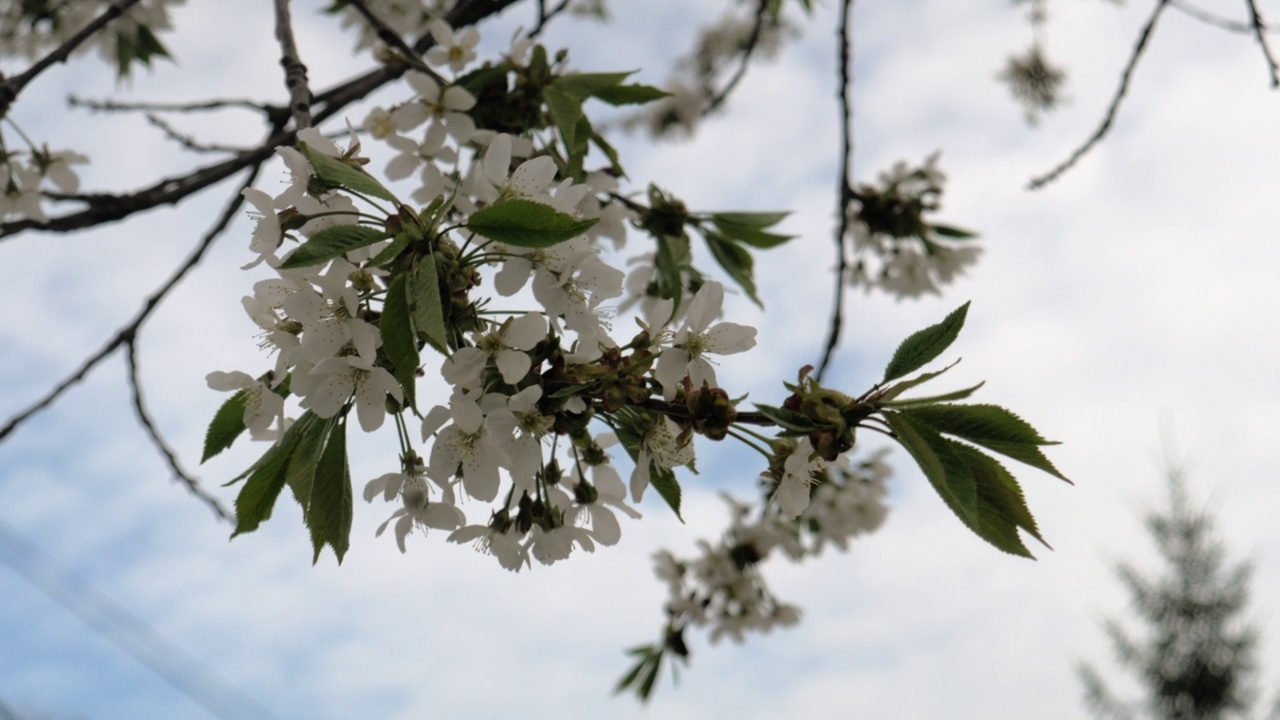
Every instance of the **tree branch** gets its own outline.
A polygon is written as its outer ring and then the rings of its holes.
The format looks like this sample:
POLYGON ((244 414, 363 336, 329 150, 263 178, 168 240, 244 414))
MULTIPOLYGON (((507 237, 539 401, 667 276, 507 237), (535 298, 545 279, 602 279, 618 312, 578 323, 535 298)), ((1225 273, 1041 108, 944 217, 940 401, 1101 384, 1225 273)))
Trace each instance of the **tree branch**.
POLYGON ((839 342, 843 321, 843 303, 847 272, 846 237, 848 233, 848 206, 856 199, 852 186, 852 156, 853 152, 851 86, 852 78, 852 38, 849 25, 854 0, 842 0, 841 21, 838 30, 840 74, 839 100, 841 115, 841 141, 840 170, 837 187, 839 216, 835 239, 837 255, 836 281, 830 326, 826 343, 815 377, 820 383, 823 378, 839 342))
POLYGON ((1249 9, 1251 27, 1260 45, 1269 70, 1272 88, 1280 88, 1280 70, 1267 42, 1265 35, 1265 27, 1257 7, 1256 0, 1247 0, 1247 5, 1249 9))
POLYGON ((147 410, 142 395, 137 356, 137 335, 133 334, 125 341, 128 378, 134 407, 139 420, 157 449, 165 458, 178 481, 182 482, 192 494, 209 507, 221 521, 232 522, 233 517, 217 498, 205 491, 198 481, 183 469, 175 452, 161 436, 154 421, 147 410))
POLYGON ((311 93, 308 85, 306 65, 300 59, 294 38, 288 0, 274 0, 276 14, 276 37, 281 47, 282 56, 280 62, 285 72, 285 84, 291 99, 290 106, 294 123, 294 132, 311 126, 311 117, 310 113, 311 93))
POLYGON ((21 74, 5 80, 0 86, 0 117, 7 115, 9 109, 23 89, 40 74, 56 63, 65 62, 72 52, 86 40, 139 2, 141 0, 116 0, 100 15, 58 47, 42 58, 21 74))
POLYGON ((756 50, 762 35, 766 15, 768 11, 768 0, 759 0, 751 32, 742 51, 738 67, 725 85, 711 97, 702 112, 704 116, 710 114, 720 107, 745 76, 749 63, 756 50))
POLYGON ((149 123, 163 132, 165 136, 189 150, 200 153, 219 153, 236 154, 247 152, 247 149, 214 144, 201 143, 191 136, 180 132, 160 117, 152 113, 146 113, 145 118, 149 123))
POLYGON ((1028 185, 1028 189, 1037 190, 1055 180, 1070 168, 1104 138, 1109 131, 1116 117, 1119 107, 1129 88, 1132 76, 1138 62, 1146 48, 1160 14, 1169 4, 1170 0, 1159 0, 1152 14, 1141 31, 1127 64, 1122 73, 1120 83, 1100 124, 1093 134, 1064 161, 1046 174, 1032 179, 1028 185))

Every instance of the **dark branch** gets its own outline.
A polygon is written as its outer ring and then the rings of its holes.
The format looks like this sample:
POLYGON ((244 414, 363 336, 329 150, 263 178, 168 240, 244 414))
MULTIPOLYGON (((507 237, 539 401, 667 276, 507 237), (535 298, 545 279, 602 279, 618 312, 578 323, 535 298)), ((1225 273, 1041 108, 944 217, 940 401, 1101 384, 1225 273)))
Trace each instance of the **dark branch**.
MULTIPOLYGON (((427 69, 420 59, 418 54, 405 40, 380 18, 370 10, 364 0, 348 0, 347 5, 361 15, 375 32, 379 40, 399 54, 401 60, 421 70, 427 69)), ((436 80, 441 80, 437 75, 436 80)))
POLYGON ((281 48, 281 58, 280 63, 285 72, 285 84, 290 96, 290 106, 295 132, 311 126, 310 104, 311 94, 308 83, 306 65, 301 61, 294 38, 288 0, 275 0, 276 36, 281 48))
POLYGON ((215 144, 201 143, 191 136, 183 133, 174 128, 167 122, 155 114, 147 113, 145 117, 149 123, 163 132, 165 136, 181 145, 185 148, 194 152, 203 153, 217 153, 236 154, 247 152, 247 148, 238 148, 215 144))
POLYGON ((711 96, 702 112, 703 116, 712 113, 723 104, 744 78, 750 62, 759 44, 768 12, 768 0, 759 0, 751 32, 741 53, 738 66, 728 82, 711 96))
POLYGON ((0 443, 27 419, 48 407, 72 386, 81 380, 104 359, 121 346, 132 342, 145 321, 167 295, 200 261, 210 245, 223 232, 244 202, 241 190, 250 186, 257 176, 262 162, 250 166, 248 176, 210 230, 203 237, 193 252, 165 283, 145 300, 142 310, 98 351, 86 359, 77 369, 40 399, 10 419, 0 430, 0 443))
POLYGON ((23 73, 7 79, 0 86, 0 117, 7 115, 9 109, 23 89, 40 74, 53 65, 66 61, 73 51, 85 41, 139 2, 141 0, 117 0, 100 15, 58 47, 35 63, 23 73))
POLYGON ((205 491, 198 481, 183 469, 175 452, 161 436, 152 417, 147 410, 142 395, 137 354, 137 337, 133 334, 125 343, 130 386, 133 403, 138 418, 157 449, 165 458, 178 481, 184 484, 190 492, 211 509, 220 520, 233 522, 233 517, 217 498, 205 491))
POLYGON ((837 188, 839 217, 835 238, 837 254, 836 282, 830 327, 826 344, 815 377, 820 383, 839 342, 843 321, 843 303, 847 272, 846 237, 848 233, 848 207, 856 198, 852 185, 852 156, 853 152, 851 88, 852 76, 852 39, 849 26, 853 0, 843 0, 841 20, 838 31, 840 74, 839 100, 841 113, 841 142, 840 169, 837 188))
POLYGON ((1280 88, 1280 70, 1268 44, 1265 34, 1266 30, 1257 7, 1256 0, 1247 0, 1250 17, 1250 23, 1255 36, 1259 42, 1265 59, 1268 65, 1272 88, 1280 88))
POLYGON ((82 107, 92 111, 111 112, 134 112, 153 113, 162 112, 185 113, 211 111, 227 109, 246 109, 261 113, 271 120, 282 114, 288 114, 287 108, 254 102, 246 99, 217 99, 187 103, 122 102, 113 100, 91 100, 72 95, 67 97, 70 107, 82 107))
POLYGON ((1092 135, 1064 161, 1046 174, 1032 179, 1028 185, 1028 189, 1036 190, 1055 180, 1070 168, 1104 138, 1109 131, 1114 121, 1121 103, 1129 88, 1132 76, 1137 64, 1146 48, 1160 14, 1169 4, 1170 0, 1159 0, 1152 14, 1140 33, 1129 60, 1122 73, 1121 80, 1101 123, 1092 135))
MULTIPOLYGON (((1204 10, 1184 0, 1170 0, 1170 6, 1204 23, 1227 31, 1244 34, 1254 33, 1255 29, 1250 23, 1238 21, 1204 10)), ((1269 33, 1280 32, 1280 29, 1270 27, 1263 25, 1264 32, 1269 33)))
POLYGON ((534 28, 525 36, 530 39, 538 37, 549 22, 568 8, 570 0, 561 0, 556 7, 549 10, 547 9, 545 0, 538 0, 537 5, 537 21, 534 28))

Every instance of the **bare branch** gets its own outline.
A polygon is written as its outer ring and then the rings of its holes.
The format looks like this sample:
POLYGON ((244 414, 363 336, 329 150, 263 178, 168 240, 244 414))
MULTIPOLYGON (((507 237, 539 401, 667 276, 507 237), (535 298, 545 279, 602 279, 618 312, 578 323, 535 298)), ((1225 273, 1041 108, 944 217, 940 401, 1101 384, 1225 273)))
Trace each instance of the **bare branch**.
POLYGON ((47 408, 72 386, 81 380, 104 359, 121 346, 132 342, 145 321, 172 289, 199 263, 207 249, 229 224, 244 202, 240 190, 249 187, 258 175, 262 161, 250 166, 248 175, 213 226, 202 238, 196 248, 166 282, 146 299, 140 312, 95 353, 89 356, 76 370, 37 401, 11 418, 0 430, 0 443, 30 417, 47 408))
POLYGON ((561 0, 556 7, 549 10, 547 9, 545 0, 538 0, 537 5, 537 11, 538 15, 535 27, 525 36, 529 39, 533 39, 539 36, 549 22, 568 8, 571 0, 561 0))
POLYGON ((42 58, 21 74, 5 80, 0 86, 0 117, 7 115, 9 108, 24 88, 40 74, 56 63, 65 62, 72 52, 85 41, 139 2, 141 0, 116 0, 100 15, 58 47, 42 58))
POLYGON ((417 51, 407 43, 401 35, 396 32, 378 16, 370 10, 364 0, 348 0, 347 5, 358 12, 376 33, 380 41, 397 52, 400 60, 410 65, 416 69, 430 74, 438 82, 444 85, 450 84, 423 63, 417 51))
POLYGON ((852 185, 852 160, 853 150, 851 89, 852 77, 852 37, 849 26, 853 0, 842 0, 841 22, 838 29, 840 76, 839 100, 841 113, 841 139, 840 172, 837 189, 839 217, 835 238, 837 253, 836 284, 834 294, 834 302, 827 341, 814 378, 821 381, 839 342, 843 320, 843 303, 847 272, 846 238, 848 231, 848 207, 855 197, 852 185))
POLYGON ((261 113, 271 120, 282 114, 287 114, 287 109, 280 107, 244 99, 217 99, 188 103, 125 102, 113 100, 93 100, 70 95, 67 100, 70 107, 82 107, 92 111, 109 112, 134 112, 153 113, 162 112, 185 113, 212 111, 227 109, 245 109, 261 113))
POLYGON ((137 338, 135 333, 125 341, 127 362, 129 374, 128 380, 131 390, 133 404, 139 420, 147 432, 158 451, 165 457, 177 480, 184 484, 190 492, 211 509, 219 519, 232 523, 233 517, 217 498, 205 491, 198 481, 183 469, 175 452, 161 436, 145 405, 142 395, 137 356, 137 338))
POLYGON ((1159 0, 1152 14, 1142 29, 1136 42, 1128 62, 1122 73, 1119 86, 1100 124, 1093 134, 1064 161, 1046 174, 1033 178, 1028 185, 1028 189, 1033 190, 1039 189, 1056 179, 1069 169, 1103 139, 1109 131, 1116 117, 1119 107, 1129 88, 1132 76, 1137 64, 1146 48, 1156 23, 1160 15, 1169 4, 1170 0, 1159 0))
POLYGON ((148 122, 159 129, 170 139, 190 150, 201 153, 223 153, 236 154, 247 152, 247 149, 214 144, 201 143, 191 136, 180 132, 174 128, 167 122, 154 113, 147 113, 145 116, 148 122))
POLYGON ((1265 37, 1265 27, 1257 7, 1256 0, 1247 0, 1247 5, 1249 9, 1251 27, 1260 45, 1270 73, 1272 88, 1280 88, 1280 70, 1265 37))
POLYGON ((751 32, 742 51, 737 68, 726 84, 710 98, 702 112, 704 116, 713 112, 720 107, 745 76, 749 64, 759 44, 768 12, 768 0, 759 0, 751 32))
MULTIPOLYGON (((1170 0, 1170 6, 1204 23, 1227 31, 1244 34, 1256 32, 1254 26, 1247 22, 1238 21, 1207 11, 1184 0, 1170 0)), ((1269 27, 1263 24, 1263 32, 1272 33, 1280 32, 1280 28, 1269 27)))
MULTIPOLYGON (((132 214, 162 205, 175 203, 244 169, 263 162, 273 154, 276 148, 294 141, 295 133, 282 130, 286 118, 273 116, 271 123, 272 131, 262 145, 250 151, 218 163, 198 168, 183 176, 162 179, 150 187, 129 194, 47 194, 53 199, 84 202, 88 208, 45 220, 28 218, 0 223, 0 241, 28 230, 62 232, 94 226, 122 219, 132 214)), ((361 99, 388 82, 402 76, 407 66, 383 66, 340 84, 312 98, 312 125, 318 124, 342 112, 348 105, 361 99), (316 112, 315 104, 323 107, 316 112)), ((444 19, 454 28, 465 27, 502 11, 520 0, 473 0, 456 5, 444 19)), ((434 38, 428 33, 413 45, 414 52, 419 55, 434 45, 434 38)))
POLYGON ((282 55, 280 62, 285 72, 285 83, 291 99, 290 105, 293 119, 295 132, 311 126, 311 92, 308 85, 306 67, 300 59, 294 38, 288 0, 274 0, 276 13, 276 36, 281 47, 282 55))

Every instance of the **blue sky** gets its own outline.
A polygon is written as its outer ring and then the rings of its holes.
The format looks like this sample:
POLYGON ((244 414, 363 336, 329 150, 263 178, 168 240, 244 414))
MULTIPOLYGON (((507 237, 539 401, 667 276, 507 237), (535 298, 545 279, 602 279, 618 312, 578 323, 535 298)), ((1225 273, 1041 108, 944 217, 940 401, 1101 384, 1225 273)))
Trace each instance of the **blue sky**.
MULTIPOLYGON (((647 714, 667 718, 778 716, 989 719, 1084 718, 1072 669, 1079 659, 1108 660, 1099 617, 1123 612, 1125 598, 1108 570, 1113 559, 1151 560, 1137 515, 1161 496, 1162 426, 1187 462, 1195 495, 1217 513, 1231 549, 1255 560, 1254 611, 1267 634, 1260 660, 1270 679, 1280 674, 1280 630, 1265 610, 1280 598, 1280 540, 1274 435, 1280 430, 1274 273, 1279 264, 1273 207, 1280 113, 1257 44, 1172 14, 1165 17, 1111 138, 1058 183, 1034 195, 1021 188, 1093 131, 1150 4, 1075 3, 1055 5, 1048 50, 1071 66, 1070 105, 1031 132, 994 78, 1005 55, 1026 43, 1027 29, 1006 5, 928 1, 857 5, 856 166, 863 180, 900 158, 915 162, 938 148, 950 180, 941 220, 981 231, 986 255, 945 297, 909 303, 853 294, 836 379, 846 390, 864 390, 902 337, 971 299, 970 321, 952 353, 965 359, 949 376, 956 387, 987 379, 979 398, 1015 409, 1057 441, 1051 457, 1075 487, 1029 470, 1018 474, 1053 550, 1032 563, 1004 556, 969 535, 898 453, 889 521, 846 553, 767 571, 775 592, 805 609, 800 627, 715 648, 695 637, 693 664, 677 689, 665 683, 647 714)), ((717 487, 752 491, 756 467, 704 446, 701 476, 687 480, 686 526, 650 496, 618 547, 512 577, 469 549, 415 536, 406 556, 372 533, 390 509, 359 504, 350 555, 340 569, 327 554, 313 569, 305 528, 288 500, 259 532, 236 539, 173 482, 133 421, 118 357, 0 447, 0 518, 280 717, 501 717, 520 706, 530 715, 637 717, 646 713, 607 692, 626 665, 620 649, 657 637, 663 596, 647 557, 660 546, 683 552, 724 525, 717 487)), ((835 151, 833 8, 826 6, 777 59, 752 71, 724 114, 691 141, 652 148, 626 142, 626 167, 638 187, 654 179, 700 209, 796 210, 785 227, 802 238, 758 264, 767 313, 737 307, 761 329, 759 350, 718 370, 723 383, 765 400, 819 351, 828 308, 835 151)), ((188 251, 222 202, 227 189, 100 231, 65 237, 26 236, 0 242, 0 302, 12 310, 0 328, 0 418, 23 407, 103 341, 188 251)), ((0 572, 0 700, 33 716, 205 718, 207 713, 6 568, 0 572)), ((222 398, 204 386, 206 372, 261 365, 238 301, 248 290, 248 221, 242 219, 148 325, 141 342, 146 392, 164 433, 194 467, 207 420, 222 398)), ((284 98, 269 21, 262 2, 193 3, 177 15, 179 65, 139 76, 132 93, 150 99, 237 95, 284 98)), ((84 61, 54 71, 16 117, 55 146, 82 146, 94 156, 86 187, 126 188, 192 163, 139 120, 66 112, 63 95, 116 93, 108 72, 84 61)), ((645 81, 662 82, 668 57, 693 31, 687 2, 623 3, 615 26, 571 25, 548 41, 569 43, 582 70, 640 69, 645 81)), ((317 86, 342 76, 350 43, 302 7, 300 45, 317 86)), ((205 483, 229 503, 235 489, 217 487, 254 459, 246 446, 198 470, 205 483)), ((356 482, 387 472, 389 437, 359 443, 356 482)), ((254 138, 254 125, 231 118, 182 124, 209 139, 254 138)), ((484 32, 498 46, 527 18, 512 13, 484 32)), ((274 167, 258 183, 269 190, 283 177, 274 167)), ((1236 14, 1236 2, 1205 5, 1236 14)))

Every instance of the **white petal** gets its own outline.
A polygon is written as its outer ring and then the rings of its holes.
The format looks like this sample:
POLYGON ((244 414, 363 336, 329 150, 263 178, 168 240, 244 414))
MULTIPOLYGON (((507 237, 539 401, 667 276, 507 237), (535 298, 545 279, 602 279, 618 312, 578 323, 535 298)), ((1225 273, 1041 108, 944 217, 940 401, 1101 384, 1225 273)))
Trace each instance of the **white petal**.
POLYGON ((668 402, 672 401, 676 396, 678 388, 686 373, 689 357, 685 351, 677 348, 668 348, 663 351, 658 360, 653 375, 663 387, 664 399, 668 402))
POLYGON ((423 442, 425 442, 440 428, 453 417, 448 408, 437 405, 432 408, 423 419, 421 430, 423 442))
POLYGON ((526 353, 516 350, 500 350, 495 356, 495 362, 505 383, 513 385, 525 377, 532 365, 532 361, 526 353))
POLYGON ((485 176, 494 186, 501 186, 505 184, 509 173, 511 157, 511 136, 502 132, 494 137, 484 155, 482 166, 485 176))
POLYGON ((723 286, 719 283, 712 281, 704 284, 690 303, 686 316, 686 327, 695 333, 702 333, 720 313, 723 300, 723 286))
POLYGON ((514 349, 527 351, 531 349, 547 336, 547 323, 543 314, 531 312, 513 319, 503 335, 507 345, 514 349))
POLYGON ((704 335, 704 347, 707 352, 724 355, 739 353, 755 347, 757 331, 754 327, 727 322, 721 322, 711 327, 704 335))
POLYGON ((609 509, 597 503, 590 507, 591 527, 593 537, 603 545, 611 546, 617 543, 620 538, 621 530, 617 519, 609 509))
POLYGON ((250 388, 257 384, 257 381, 246 373, 239 371, 225 372, 215 371, 206 375, 206 381, 209 388, 214 390, 223 392, 250 388))

